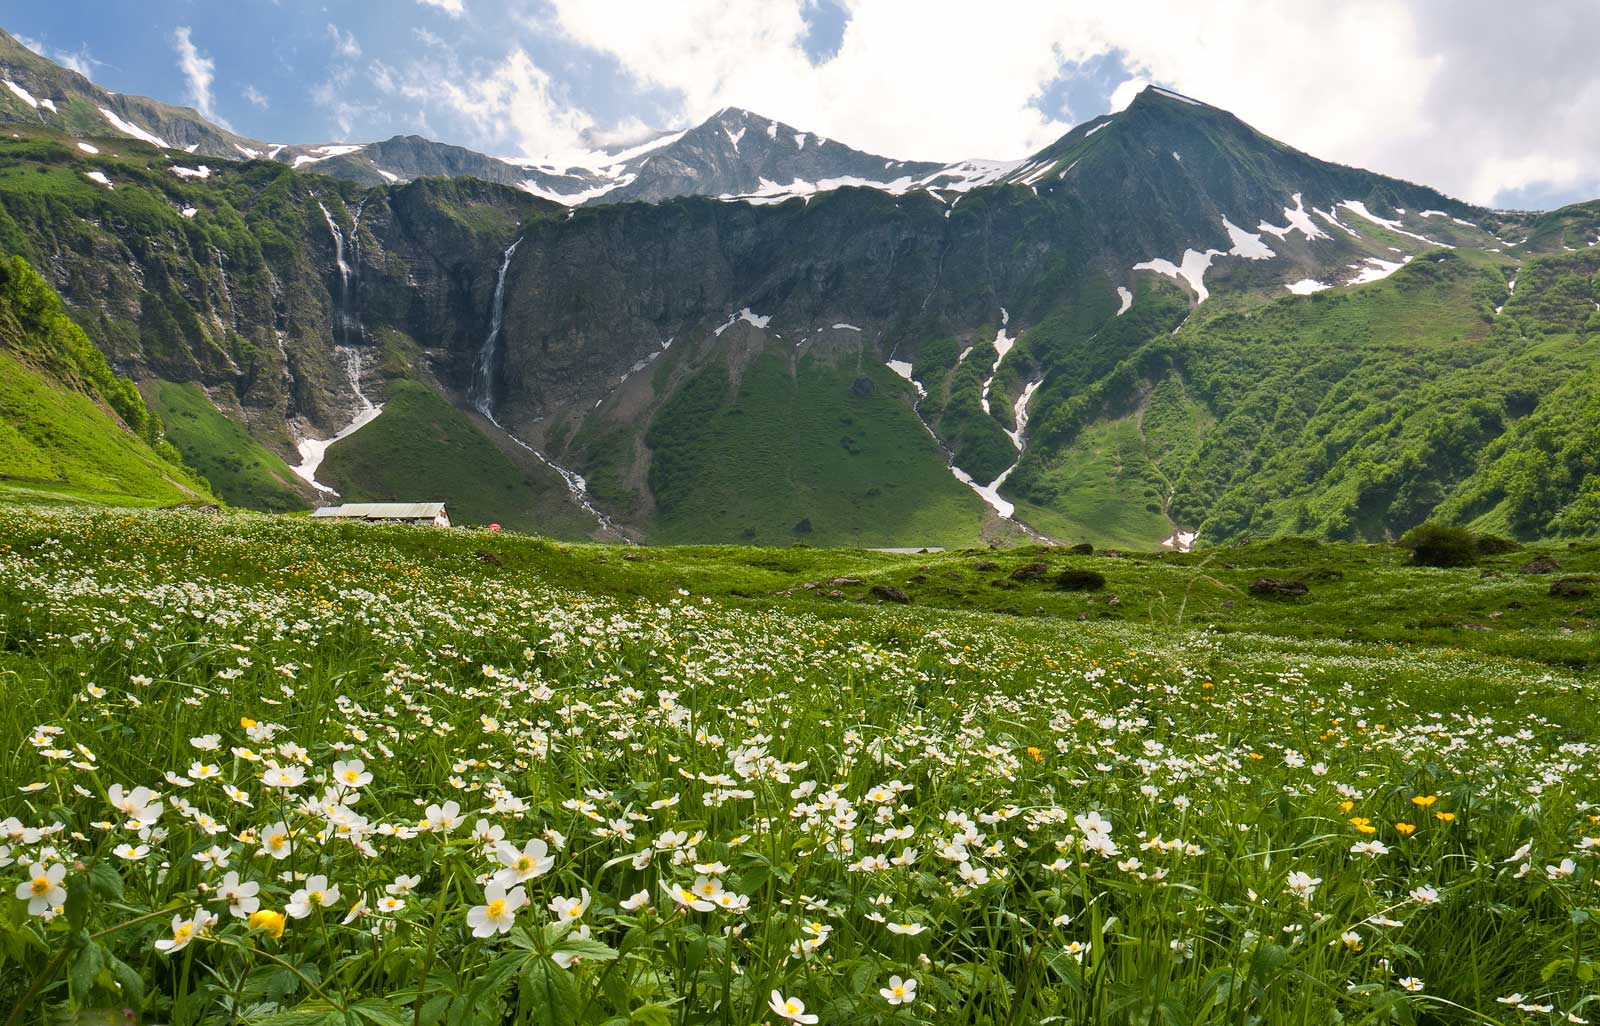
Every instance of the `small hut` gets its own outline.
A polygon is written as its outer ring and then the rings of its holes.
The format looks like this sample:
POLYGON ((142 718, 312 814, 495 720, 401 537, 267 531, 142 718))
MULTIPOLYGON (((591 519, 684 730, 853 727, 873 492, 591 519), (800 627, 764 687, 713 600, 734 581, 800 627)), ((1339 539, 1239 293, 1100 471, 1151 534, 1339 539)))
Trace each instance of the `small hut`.
POLYGON ((419 503, 349 503, 341 505, 320 507, 310 515, 316 519, 381 523, 399 523, 447 528, 452 525, 444 502, 423 502, 419 503))

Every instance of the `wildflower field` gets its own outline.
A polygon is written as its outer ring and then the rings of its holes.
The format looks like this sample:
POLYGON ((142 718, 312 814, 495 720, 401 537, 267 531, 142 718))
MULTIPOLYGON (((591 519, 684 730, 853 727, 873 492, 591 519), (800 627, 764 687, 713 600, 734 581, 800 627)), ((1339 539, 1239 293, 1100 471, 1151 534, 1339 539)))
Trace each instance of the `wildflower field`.
MULTIPOLYGON (((1096 560, 1108 577, 1171 582, 1161 616, 1021 615, 984 609, 823 600, 826 589, 750 587, 785 558, 905 575, 931 558, 746 552, 741 575, 680 555, 411 528, 344 528, 250 515, 0 508, 0 1026, 95 1014, 112 1022, 336 1024, 825 1024, 1552 1023, 1599 1018, 1600 759, 1588 625, 1525 625, 1403 642, 1316 636, 1318 614, 1193 603, 1206 565, 1096 560)), ((1535 585, 1460 572, 1387 570, 1374 610, 1405 589, 1483 600, 1535 585)))

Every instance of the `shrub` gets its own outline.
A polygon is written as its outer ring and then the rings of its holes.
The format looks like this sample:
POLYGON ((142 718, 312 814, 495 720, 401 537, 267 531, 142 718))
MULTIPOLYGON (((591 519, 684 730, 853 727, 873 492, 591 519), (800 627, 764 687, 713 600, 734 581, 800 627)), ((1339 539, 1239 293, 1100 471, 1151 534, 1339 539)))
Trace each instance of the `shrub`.
POLYGON ((1499 536, 1486 534, 1477 536, 1475 540, 1475 545, 1478 555, 1484 556, 1501 555, 1519 550, 1522 546, 1513 540, 1499 536))
POLYGON ((1102 590, 1106 585, 1106 579, 1103 574, 1095 571, 1072 569, 1068 569, 1061 572, 1056 579, 1056 586, 1058 590, 1067 591, 1095 591, 1102 590))
POLYGON ((1429 523, 1413 528, 1402 537, 1399 545, 1412 551, 1412 561, 1414 565, 1436 567, 1453 567, 1470 565, 1478 555, 1477 545, 1472 533, 1463 528, 1429 523))

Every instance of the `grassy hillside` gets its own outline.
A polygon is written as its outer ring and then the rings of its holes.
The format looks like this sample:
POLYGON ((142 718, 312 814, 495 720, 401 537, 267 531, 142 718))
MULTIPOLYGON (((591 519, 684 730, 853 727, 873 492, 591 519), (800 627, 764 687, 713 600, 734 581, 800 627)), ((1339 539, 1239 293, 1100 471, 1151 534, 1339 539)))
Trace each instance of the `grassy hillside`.
POLYGON ((967 544, 977 540, 985 509, 978 497, 952 477, 936 444, 910 408, 908 384, 883 367, 851 359, 841 366, 806 357, 791 368, 781 356, 764 352, 742 368, 735 384, 725 363, 715 362, 686 383, 658 414, 645 439, 653 451, 649 482, 658 506, 653 542, 725 541, 772 545, 799 541, 821 545, 911 546, 967 544))
POLYGON ((1156 332, 1100 377, 1084 381, 1038 421, 1026 459, 1011 483, 1025 510, 1071 537, 1156 541, 1139 523, 1163 503, 1173 519, 1212 541, 1292 535, 1379 541, 1434 516, 1477 523, 1525 538, 1600 532, 1600 489, 1591 416, 1600 352, 1600 255, 1593 250, 1531 257, 1519 266, 1502 255, 1461 250, 1422 256, 1385 280, 1352 289, 1282 299, 1253 310, 1211 313, 1204 307, 1176 333, 1156 332))
POLYGON ((55 294, 22 259, 0 259, 0 479, 18 494, 58 492, 78 499, 141 505, 210 499, 208 488, 182 465, 175 451, 161 439, 159 421, 152 419, 132 382, 114 376, 99 351, 67 316, 55 294))
POLYGON ((383 413, 360 431, 330 448, 318 474, 319 480, 339 490, 342 501, 445 501, 457 525, 483 525, 494 521, 511 528, 553 537, 580 538, 588 536, 596 525, 568 501, 564 484, 556 473, 535 463, 520 465, 493 443, 468 417, 424 386, 407 380, 393 380, 383 413))
POLYGON ((197 384, 159 381, 154 384, 154 407, 162 420, 167 436, 188 463, 204 475, 217 495, 230 504, 268 512, 283 512, 305 509, 308 503, 307 488, 280 457, 260 444, 241 427, 219 411, 197 384))

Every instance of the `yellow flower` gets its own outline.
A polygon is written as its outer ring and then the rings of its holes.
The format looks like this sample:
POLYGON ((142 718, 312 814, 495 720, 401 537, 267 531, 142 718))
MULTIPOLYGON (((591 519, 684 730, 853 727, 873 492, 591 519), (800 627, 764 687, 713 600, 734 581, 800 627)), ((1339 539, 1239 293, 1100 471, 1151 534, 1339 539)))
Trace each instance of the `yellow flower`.
POLYGON ((1354 805, 1353 801, 1346 800, 1339 803, 1338 807, 1341 812, 1348 813, 1353 809, 1354 805))
POLYGON ((240 721, 240 727, 247 730, 257 725, 257 721, 250 718, 241 716, 240 721))
POLYGON ((1403 836, 1409 836, 1415 833, 1417 827, 1413 824, 1405 822, 1397 822, 1394 825, 1397 832, 1403 836))
POLYGON ((1376 833, 1376 828, 1371 825, 1370 819, 1363 817, 1353 817, 1349 821, 1361 834, 1371 834, 1376 833))
POLYGON ((1456 817, 1456 813, 1440 811, 1434 814, 1437 820, 1448 823, 1454 821, 1456 817))
POLYGON ((286 918, 283 913, 267 909, 261 909, 251 914, 248 919, 248 928, 254 931, 258 930, 264 932, 275 939, 280 938, 285 930, 286 918))
POLYGON ((1252 752, 1248 755, 1250 759, 1258 761, 1264 759, 1264 756, 1256 752, 1252 752))
POLYGON ((1026 750, 1027 754, 1034 762, 1038 763, 1043 761, 1043 754, 1040 748, 1035 746, 1029 746, 1026 750))
POLYGON ((1419 807, 1426 808, 1431 806, 1437 801, 1438 795, 1415 796, 1411 799, 1412 803, 1419 807))

